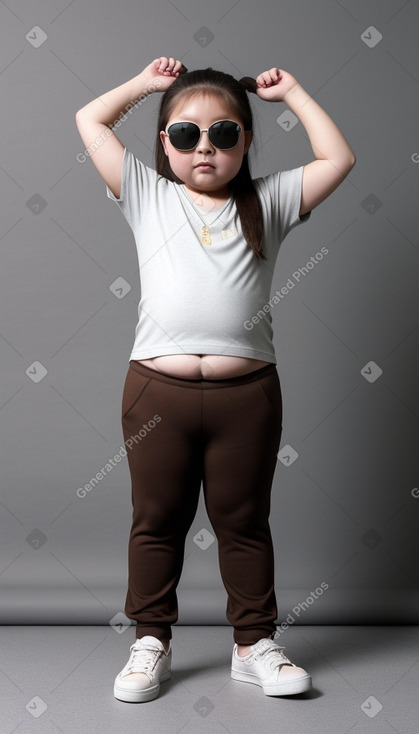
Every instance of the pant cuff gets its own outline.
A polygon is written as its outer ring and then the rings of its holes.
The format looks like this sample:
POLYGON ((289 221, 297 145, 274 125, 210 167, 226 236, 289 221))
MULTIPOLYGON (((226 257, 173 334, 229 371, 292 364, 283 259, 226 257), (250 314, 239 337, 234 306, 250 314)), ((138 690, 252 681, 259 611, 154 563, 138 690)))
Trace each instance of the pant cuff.
POLYGON ((172 639, 172 635, 171 630, 166 627, 158 626, 144 626, 138 627, 137 625, 136 632, 136 638, 140 639, 145 636, 149 635, 153 636, 162 641, 168 641, 172 639))
POLYGON ((260 628, 248 630, 235 630, 233 635, 235 643, 239 645, 246 646, 252 645, 256 643, 259 639, 266 638, 272 638, 274 632, 276 632, 276 626, 268 628, 260 628))

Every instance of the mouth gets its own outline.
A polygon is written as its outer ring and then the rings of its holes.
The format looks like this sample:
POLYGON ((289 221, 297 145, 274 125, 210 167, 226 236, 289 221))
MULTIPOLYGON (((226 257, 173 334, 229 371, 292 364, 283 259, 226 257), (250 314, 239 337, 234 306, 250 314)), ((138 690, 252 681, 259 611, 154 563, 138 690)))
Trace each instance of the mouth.
POLYGON ((195 166, 195 168, 201 168, 205 170, 212 169, 214 169, 214 166, 208 162, 206 161, 202 161, 195 166))

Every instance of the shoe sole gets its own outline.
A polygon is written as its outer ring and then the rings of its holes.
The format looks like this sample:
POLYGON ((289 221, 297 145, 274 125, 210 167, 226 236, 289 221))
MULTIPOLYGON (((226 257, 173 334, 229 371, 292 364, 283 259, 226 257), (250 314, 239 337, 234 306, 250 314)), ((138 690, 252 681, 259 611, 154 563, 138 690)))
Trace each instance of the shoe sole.
POLYGON ((134 690, 130 688, 124 688, 122 685, 115 682, 114 687, 114 697, 119 700, 126 702, 147 702, 153 700, 158 697, 160 690, 160 683, 165 681, 171 678, 171 671, 168 671, 160 677, 160 682, 156 683, 156 684, 145 689, 138 690, 134 690))
POLYGON ((264 685, 259 678, 251 674, 232 670, 231 675, 232 679, 255 684, 263 688, 265 695, 272 696, 291 695, 305 692, 311 688, 311 676, 308 675, 298 680, 268 685, 264 685))

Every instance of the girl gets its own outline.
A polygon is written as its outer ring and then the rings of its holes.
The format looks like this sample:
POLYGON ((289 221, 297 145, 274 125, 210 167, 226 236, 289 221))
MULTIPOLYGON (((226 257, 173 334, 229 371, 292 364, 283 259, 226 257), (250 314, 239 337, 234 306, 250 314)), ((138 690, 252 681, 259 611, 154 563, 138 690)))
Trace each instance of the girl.
POLYGON ((274 587, 274 554, 269 524, 270 494, 282 429, 282 397, 273 344, 269 297, 276 259, 281 242, 292 228, 309 219, 312 210, 331 194, 354 167, 356 157, 338 127, 289 72, 273 67, 251 81, 210 69, 187 72, 178 59, 159 56, 136 77, 87 104, 75 116, 87 152, 106 183, 107 196, 117 203, 135 235, 141 283, 138 321, 122 398, 122 425, 132 483, 133 517, 128 549, 129 575, 125 613, 136 622, 136 636, 127 664, 115 679, 114 696, 122 701, 147 701, 158 697, 161 682, 171 677, 171 627, 178 619, 176 590, 183 564, 185 538, 195 516, 202 481, 207 513, 218 541, 220 571, 228 597, 226 616, 234 629, 231 675, 237 681, 257 683, 267 695, 295 694, 307 690, 312 683, 307 671, 292 664, 275 641, 277 609, 274 587), (303 166, 252 180, 248 160, 253 124, 247 89, 266 102, 285 102, 304 126, 317 159, 303 166), (148 167, 124 147, 112 130, 124 112, 155 91, 162 92, 157 130, 155 168, 148 167))

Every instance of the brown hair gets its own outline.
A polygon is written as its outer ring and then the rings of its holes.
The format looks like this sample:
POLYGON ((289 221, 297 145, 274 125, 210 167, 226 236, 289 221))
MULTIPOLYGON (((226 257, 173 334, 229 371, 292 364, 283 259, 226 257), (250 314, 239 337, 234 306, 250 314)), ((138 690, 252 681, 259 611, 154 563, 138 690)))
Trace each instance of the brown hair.
MULTIPOLYGON (((180 99, 188 99, 198 92, 206 94, 215 94, 228 101, 243 124, 245 130, 253 130, 253 116, 246 89, 252 89, 244 78, 242 83, 229 74, 210 68, 181 73, 163 94, 161 100, 158 115, 157 136, 155 152, 155 163, 157 173, 176 183, 183 183, 172 171, 169 160, 164 151, 159 132, 165 129, 168 121, 173 110, 180 99)), ((248 152, 243 157, 241 168, 236 175, 228 184, 232 196, 235 203, 244 237, 257 259, 267 260, 262 250, 263 242, 263 217, 261 204, 250 173, 248 158, 248 152)))

